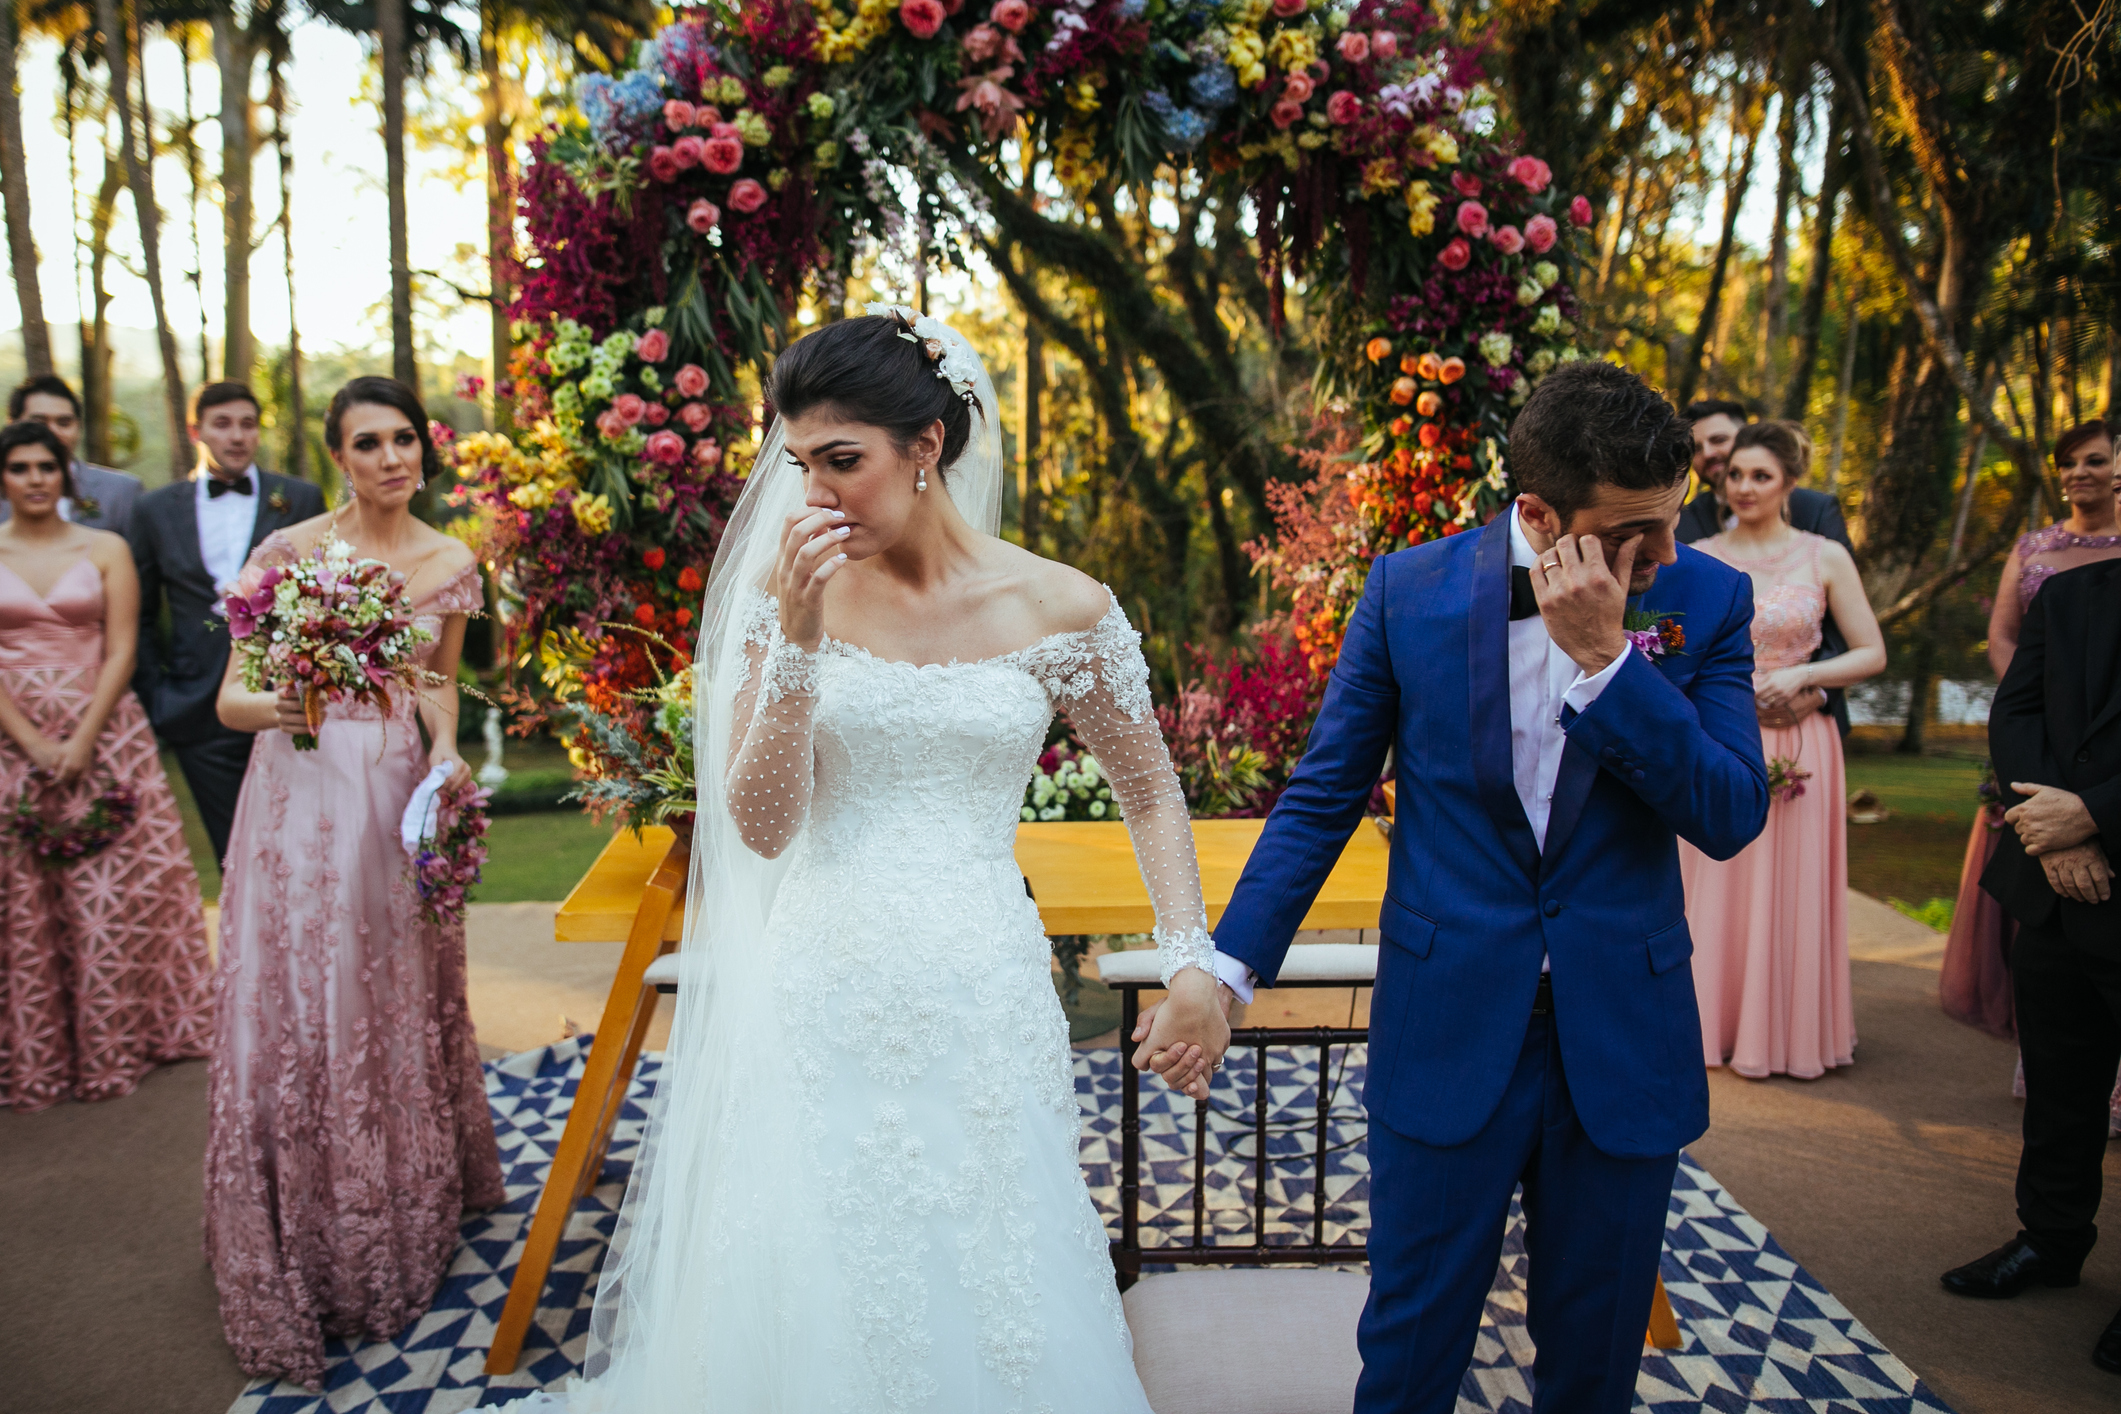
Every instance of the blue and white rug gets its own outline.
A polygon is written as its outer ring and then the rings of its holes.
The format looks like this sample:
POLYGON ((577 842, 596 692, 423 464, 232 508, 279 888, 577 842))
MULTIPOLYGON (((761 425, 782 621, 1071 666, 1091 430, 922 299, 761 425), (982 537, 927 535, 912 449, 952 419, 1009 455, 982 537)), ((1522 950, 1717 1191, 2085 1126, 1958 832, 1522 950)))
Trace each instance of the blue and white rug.
MULTIPOLYGON (((574 1212, 515 1375, 487 1379, 483 1363, 524 1235, 586 1056, 587 1036, 489 1064, 487 1079, 509 1196, 505 1207, 466 1219, 461 1248, 431 1311, 389 1343, 329 1346, 324 1394, 258 1380, 231 1407, 230 1414, 453 1414, 557 1383, 581 1366, 598 1271, 640 1136, 657 1061, 645 1059, 614 1134, 601 1182, 574 1212)), ((1944 1404, 1780 1247, 1706 1171, 1683 1158, 1668 1214, 1663 1276, 1684 1340, 1676 1351, 1645 1350, 1634 1407, 1654 1414, 1703 1409, 1758 1414, 1950 1414, 1944 1404)), ((1313 1051, 1274 1051, 1269 1062, 1269 1241, 1310 1241, 1319 1056, 1313 1051)), ((1529 1414, 1532 1347, 1525 1326, 1526 1260, 1521 1217, 1513 1207, 1505 1249, 1459 1404, 1459 1414, 1529 1414)), ((1248 1242, 1253 1218, 1253 1052, 1236 1051, 1217 1077, 1210 1123, 1206 1228, 1248 1242)), ((1143 1086, 1144 1244, 1191 1239, 1193 1106, 1152 1084, 1143 1086)), ((1363 1048, 1350 1046, 1330 1055, 1326 1242, 1356 1241, 1367 1227, 1368 1177, 1360 1107, 1363 1048)), ((1076 1082, 1086 1110, 1082 1157, 1091 1191, 1117 1234, 1120 1054, 1105 1049, 1076 1052, 1076 1082)))

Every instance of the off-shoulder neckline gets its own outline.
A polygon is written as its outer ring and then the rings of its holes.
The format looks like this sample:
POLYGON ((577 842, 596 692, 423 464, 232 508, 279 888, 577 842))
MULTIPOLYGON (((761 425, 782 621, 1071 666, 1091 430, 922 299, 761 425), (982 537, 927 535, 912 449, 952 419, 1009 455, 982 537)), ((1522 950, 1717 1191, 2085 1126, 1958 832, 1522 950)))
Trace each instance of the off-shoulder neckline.
MULTIPOLYGON (((1097 623, 1086 629, 1056 631, 1020 647, 1000 654, 969 660, 954 658, 942 662, 920 663, 882 657, 859 645, 827 635, 822 638, 819 653, 835 652, 843 656, 882 665, 903 668, 918 672, 1008 665, 1063 640, 1086 639, 1100 632, 1116 618, 1123 626, 1128 624, 1123 609, 1109 586, 1105 586, 1108 598, 1107 610, 1097 623)), ((773 599, 761 589, 760 598, 770 605, 773 599)))
MULTIPOLYGON (((415 605, 424 604, 451 589, 467 577, 476 577, 478 567, 475 559, 429 590, 413 598, 415 605)), ((283 529, 276 528, 259 544, 260 551, 277 541, 289 555, 299 558, 302 553, 283 529)))

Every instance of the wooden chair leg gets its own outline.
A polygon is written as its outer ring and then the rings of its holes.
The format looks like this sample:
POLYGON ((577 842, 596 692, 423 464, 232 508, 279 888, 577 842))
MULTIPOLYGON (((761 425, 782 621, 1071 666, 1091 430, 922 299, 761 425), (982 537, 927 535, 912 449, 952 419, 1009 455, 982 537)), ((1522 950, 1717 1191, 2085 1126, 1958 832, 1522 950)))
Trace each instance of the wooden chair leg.
POLYGON ((648 967, 665 949, 663 936, 670 915, 682 897, 690 851, 682 840, 673 847, 646 887, 558 1147, 531 1223, 485 1365, 487 1375, 513 1374, 561 1239, 580 1195, 592 1185, 608 1133, 607 1115, 617 1115, 657 996, 643 981, 648 967))
POLYGON ((645 1040, 658 1008, 660 995, 653 987, 643 987, 618 1065, 618 1073, 627 1082, 613 1088, 607 1096, 594 1128, 588 1154, 582 1170, 575 1198, 577 1202, 597 1185, 617 1118, 622 1112, 645 1040))
POLYGON ((1660 1350, 1680 1349, 1682 1341, 1676 1318, 1660 1275, 1656 1283, 1646 1339, 1649 1344, 1660 1350))

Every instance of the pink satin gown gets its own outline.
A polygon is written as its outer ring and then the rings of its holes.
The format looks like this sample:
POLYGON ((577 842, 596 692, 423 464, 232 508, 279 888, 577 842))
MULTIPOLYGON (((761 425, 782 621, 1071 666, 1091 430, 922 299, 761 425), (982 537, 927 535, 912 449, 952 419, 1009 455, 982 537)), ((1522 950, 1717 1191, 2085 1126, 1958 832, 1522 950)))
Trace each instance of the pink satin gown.
MULTIPOLYGON (((387 1338, 424 1313, 451 1261, 463 1212, 497 1205, 505 1195, 467 1000, 463 929, 424 923, 399 837, 401 815, 428 764, 407 694, 385 720, 374 707, 333 706, 313 752, 297 752, 282 730, 258 735, 234 818, 223 895, 206 1174, 205 1250, 217 1282, 226 1336, 244 1371, 316 1386, 324 1373, 324 1337, 387 1338)), ((428 629, 481 604, 476 569, 469 567, 421 599, 417 614, 428 629)), ((292 543, 276 532, 254 552, 245 575, 295 559, 292 543)))
MULTIPOLYGON (((41 807, 50 820, 77 821, 113 779, 137 793, 141 810, 127 830, 100 853, 48 872, 8 839, 0 840, 0 1104, 19 1111, 39 1110, 66 1098, 90 1101, 125 1095, 158 1063, 207 1055, 210 1042, 210 963, 198 882, 146 716, 132 692, 124 691, 104 725, 92 770, 69 788, 42 793, 41 807)), ((11 570, 0 565, 0 686, 45 736, 66 738, 88 708, 104 658, 105 598, 100 570, 84 555, 41 596, 11 570)), ((0 814, 13 812, 33 764, 12 739, 0 733, 0 814)))
MULTIPOLYGON (((1817 711, 1792 728, 1761 727, 1766 759, 1786 758, 1811 773, 1799 798, 1771 801, 1763 834, 1729 862, 1715 862, 1683 841, 1679 844, 1706 1061, 1757 1079, 1776 1073, 1811 1079, 1852 1062, 1856 1041, 1847 940, 1845 778, 1841 744, 1832 716, 1817 711)), ((1827 599, 1819 565, 1823 538, 1798 531, 1794 544, 1770 557, 1746 561, 1730 554, 1721 535, 1695 546, 1746 572, 1753 581, 1755 612, 1752 628, 1758 677, 1809 660, 1819 644, 1827 599)))

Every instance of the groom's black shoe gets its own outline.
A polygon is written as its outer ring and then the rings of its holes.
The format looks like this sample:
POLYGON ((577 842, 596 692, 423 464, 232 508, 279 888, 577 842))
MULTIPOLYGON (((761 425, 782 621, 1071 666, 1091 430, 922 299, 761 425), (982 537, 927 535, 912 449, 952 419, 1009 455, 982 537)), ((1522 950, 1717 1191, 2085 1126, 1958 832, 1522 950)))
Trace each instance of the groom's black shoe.
POLYGON ((2068 1263, 2044 1257, 2021 1233, 2003 1246, 1977 1260, 1945 1273, 1941 1279, 1947 1290, 1962 1296, 1989 1299, 2009 1298, 2034 1285, 2062 1288, 2078 1286, 2082 1257, 2068 1263))
POLYGON ((2092 1358, 2097 1367, 2121 1375, 2121 1312, 2117 1312, 2094 1347, 2092 1358))

